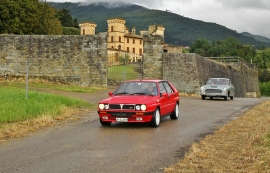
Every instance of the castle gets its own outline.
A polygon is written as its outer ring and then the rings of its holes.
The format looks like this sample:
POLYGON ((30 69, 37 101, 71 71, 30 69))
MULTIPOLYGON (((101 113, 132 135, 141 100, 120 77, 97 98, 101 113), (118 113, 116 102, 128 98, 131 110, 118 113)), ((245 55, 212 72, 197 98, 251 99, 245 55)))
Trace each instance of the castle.
MULTIPOLYGON (((158 25, 149 25, 148 31, 140 31, 140 35, 139 36, 136 32, 136 28, 134 26, 131 31, 125 26, 126 20, 125 20, 121 18, 112 18, 107 20, 108 25, 107 34, 107 53, 109 58, 111 54, 116 60, 119 56, 128 57, 129 61, 132 62, 136 62, 141 60, 142 59, 143 51, 143 35, 159 35, 163 37, 164 40, 164 33, 165 29, 164 26, 158 25)), ((96 24, 91 22, 84 22, 79 25, 81 29, 81 35, 95 35, 95 30, 96 24)))

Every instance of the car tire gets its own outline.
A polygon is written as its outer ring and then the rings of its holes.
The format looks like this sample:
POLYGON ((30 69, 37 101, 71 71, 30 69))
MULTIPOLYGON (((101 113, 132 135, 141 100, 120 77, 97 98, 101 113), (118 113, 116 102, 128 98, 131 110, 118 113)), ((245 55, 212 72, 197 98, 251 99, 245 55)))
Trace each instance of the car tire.
POLYGON ((227 101, 228 97, 229 96, 224 96, 224 100, 227 101))
POLYGON ((202 100, 205 100, 205 96, 203 95, 201 96, 202 100))
POLYGON ((230 96, 230 99, 233 100, 235 98, 232 96, 230 96))
POLYGON ((211 100, 213 100, 213 97, 210 97, 211 100))
POLYGON ((160 123, 160 112, 158 108, 156 108, 156 109, 153 116, 151 121, 150 124, 152 127, 158 127, 160 123))
POLYGON ((106 122, 101 120, 101 117, 100 120, 101 125, 106 126, 110 126, 111 124, 111 122, 106 122))
POLYGON ((179 115, 179 105, 178 101, 175 105, 175 107, 173 112, 170 116, 170 118, 175 120, 178 119, 179 115))

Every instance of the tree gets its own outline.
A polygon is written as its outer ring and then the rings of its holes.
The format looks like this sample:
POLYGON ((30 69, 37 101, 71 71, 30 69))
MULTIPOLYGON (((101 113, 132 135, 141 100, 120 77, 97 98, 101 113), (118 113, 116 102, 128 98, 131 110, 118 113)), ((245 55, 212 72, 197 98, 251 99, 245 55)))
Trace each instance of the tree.
POLYGON ((79 30, 79 25, 76 17, 75 19, 74 17, 73 22, 73 27, 78 28, 79 30))
POLYGON ((3 1, 0 1, 0 20, 1 18, 0 27, 0 34, 62 34, 62 30, 61 25, 59 20, 54 16, 56 12, 54 8, 51 7, 45 3, 40 2, 37 0, 7 0, 3 1))
POLYGON ((61 22, 62 26, 71 27, 75 26, 74 25, 71 14, 70 14, 69 10, 65 9, 61 9, 63 10, 58 11, 56 17, 57 15, 57 17, 61 22))

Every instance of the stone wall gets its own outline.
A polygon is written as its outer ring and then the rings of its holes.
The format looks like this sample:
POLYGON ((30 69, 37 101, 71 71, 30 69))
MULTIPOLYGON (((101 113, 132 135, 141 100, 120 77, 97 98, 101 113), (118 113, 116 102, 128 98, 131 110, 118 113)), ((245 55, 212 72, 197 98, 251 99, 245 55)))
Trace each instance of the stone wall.
POLYGON ((146 79, 162 79, 162 63, 163 45, 162 47, 163 38, 160 36, 151 36, 153 37, 148 36, 144 36, 143 41, 144 39, 144 46, 143 53, 144 51, 143 58, 143 78, 146 79))
POLYGON ((82 86, 86 86, 107 87, 107 34, 99 34, 101 35, 87 36, 69 36, 63 35, 59 36, 27 35, 0 35, 0 76, 8 75, 9 78, 25 78, 26 74, 26 68, 28 67, 29 78, 35 78, 44 79, 53 82, 57 82, 67 84, 72 84, 82 86))
POLYGON ((232 82, 236 90, 235 97, 260 97, 260 91, 258 77, 258 72, 244 65, 240 65, 240 68, 236 68, 228 65, 204 58, 196 54, 188 53, 183 54, 181 53, 176 54, 168 53, 163 53, 163 78, 171 81, 176 87, 180 92, 199 94, 200 86, 204 85, 209 77, 213 77, 229 78, 232 82))
MULTIPOLYGON (((0 79, 4 79, 5 74, 10 78, 25 78, 26 74, 26 67, 28 67, 29 74, 29 78, 36 78, 66 84, 71 84, 80 86, 103 87, 107 87, 108 84, 115 83, 114 81, 108 83, 107 76, 107 33, 91 36, 48 36, 36 35, 32 36, 28 35, 21 36, 17 35, 0 35, 0 79)), ((236 89, 236 97, 260 97, 260 93, 258 77, 258 72, 240 63, 238 68, 211 60, 207 59, 195 54, 184 53, 164 53, 163 46, 163 38, 160 36, 154 36, 144 35, 143 73, 142 75, 144 79, 163 79, 171 81, 180 92, 199 94, 200 86, 206 83, 207 79, 211 77, 223 77, 230 78, 236 89)))

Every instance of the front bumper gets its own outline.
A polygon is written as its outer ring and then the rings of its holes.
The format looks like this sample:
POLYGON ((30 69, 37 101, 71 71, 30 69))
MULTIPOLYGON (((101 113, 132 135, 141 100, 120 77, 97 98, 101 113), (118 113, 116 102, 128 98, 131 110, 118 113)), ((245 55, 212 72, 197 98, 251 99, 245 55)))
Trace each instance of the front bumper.
POLYGON ((154 111, 140 112, 133 112, 115 111, 111 111, 105 110, 103 111, 99 110, 98 113, 101 120, 105 122, 149 122, 151 121, 154 114, 154 111))
POLYGON ((204 89, 206 90, 201 90, 200 95, 207 97, 223 97, 227 95, 227 94, 226 90, 222 89, 204 89))

